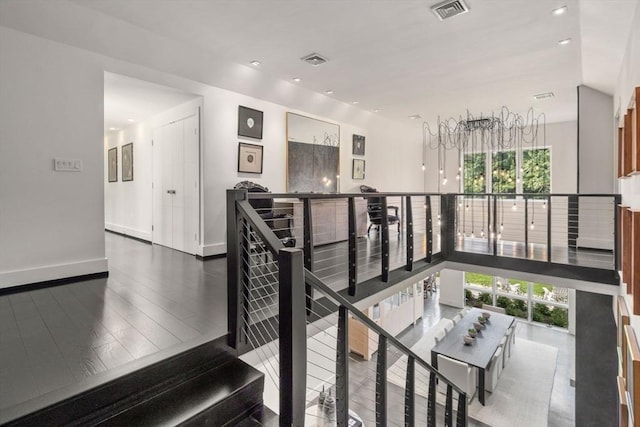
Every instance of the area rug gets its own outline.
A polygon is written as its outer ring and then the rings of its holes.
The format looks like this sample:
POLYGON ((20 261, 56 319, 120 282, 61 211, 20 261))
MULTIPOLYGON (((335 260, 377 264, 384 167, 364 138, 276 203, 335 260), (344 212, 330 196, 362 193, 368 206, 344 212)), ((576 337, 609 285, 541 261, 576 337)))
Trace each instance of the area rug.
MULTIPOLYGON (((514 426, 523 427, 546 427, 555 372, 558 350, 554 347, 518 338, 512 349, 512 353, 493 393, 485 392, 485 406, 480 405, 476 395, 470 404, 468 410, 470 420, 492 427, 510 427, 514 426)), ((388 371, 388 381, 403 388, 405 384, 406 358, 400 358, 388 371)), ((425 350, 425 344, 419 341, 412 347, 413 351, 422 356, 425 350)), ((426 398, 427 392, 426 384, 416 384, 416 393, 426 398)), ((444 395, 438 393, 438 404, 444 404, 444 395)), ((429 342, 432 337, 424 336, 422 340, 429 342)), ((424 359, 430 361, 430 354, 424 359)))

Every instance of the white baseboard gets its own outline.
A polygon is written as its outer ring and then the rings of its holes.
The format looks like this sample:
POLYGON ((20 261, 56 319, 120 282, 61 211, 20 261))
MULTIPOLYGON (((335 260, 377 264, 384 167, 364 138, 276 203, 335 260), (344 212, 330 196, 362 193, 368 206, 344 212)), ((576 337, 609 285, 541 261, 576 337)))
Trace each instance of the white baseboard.
POLYGON ((200 253, 198 255, 204 257, 209 256, 226 254, 226 244, 222 243, 217 243, 219 244, 204 245, 199 248, 200 253))
POLYGON ((152 233, 147 231, 140 230, 132 228, 111 223, 105 223, 105 229, 128 236, 134 237, 140 239, 151 242, 152 240, 152 233))
POLYGON ((5 288, 48 281, 91 274, 108 272, 108 260, 104 258, 71 263, 45 266, 28 269, 0 272, 0 289, 5 288))

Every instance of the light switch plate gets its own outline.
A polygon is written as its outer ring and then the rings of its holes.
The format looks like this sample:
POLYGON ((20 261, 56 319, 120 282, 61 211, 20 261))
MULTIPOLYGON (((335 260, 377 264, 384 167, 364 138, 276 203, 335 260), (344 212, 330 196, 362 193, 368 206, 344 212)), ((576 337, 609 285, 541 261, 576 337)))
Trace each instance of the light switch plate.
POLYGON ((56 171, 77 172, 81 172, 83 167, 82 160, 76 159, 54 158, 54 170, 56 171))

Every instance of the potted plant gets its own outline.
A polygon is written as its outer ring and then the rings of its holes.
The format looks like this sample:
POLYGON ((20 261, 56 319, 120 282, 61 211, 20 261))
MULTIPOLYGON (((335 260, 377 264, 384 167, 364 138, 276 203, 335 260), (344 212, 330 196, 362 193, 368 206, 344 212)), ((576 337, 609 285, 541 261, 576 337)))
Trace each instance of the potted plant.
POLYGON ((468 330, 468 335, 472 337, 473 338, 475 338, 477 334, 477 332, 475 328, 471 328, 469 329, 468 330))

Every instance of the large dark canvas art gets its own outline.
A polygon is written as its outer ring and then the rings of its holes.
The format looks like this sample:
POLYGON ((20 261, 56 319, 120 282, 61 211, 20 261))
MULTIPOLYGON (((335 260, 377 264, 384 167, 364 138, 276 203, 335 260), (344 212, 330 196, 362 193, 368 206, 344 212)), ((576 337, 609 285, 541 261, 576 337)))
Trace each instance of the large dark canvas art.
POLYGON ((339 151, 340 149, 339 126, 335 124, 287 112, 287 192, 338 192, 338 180, 340 161, 339 151))

